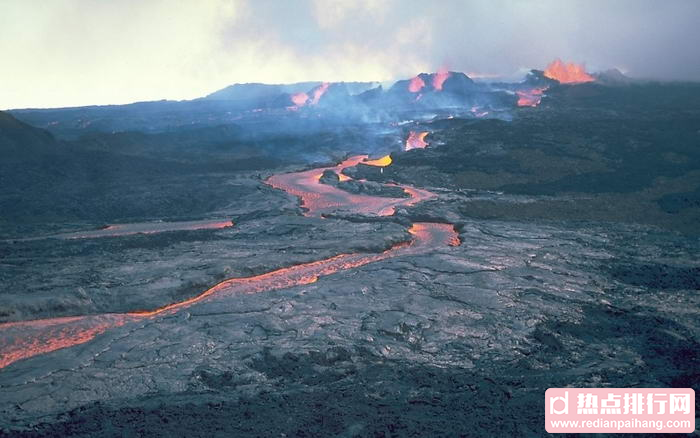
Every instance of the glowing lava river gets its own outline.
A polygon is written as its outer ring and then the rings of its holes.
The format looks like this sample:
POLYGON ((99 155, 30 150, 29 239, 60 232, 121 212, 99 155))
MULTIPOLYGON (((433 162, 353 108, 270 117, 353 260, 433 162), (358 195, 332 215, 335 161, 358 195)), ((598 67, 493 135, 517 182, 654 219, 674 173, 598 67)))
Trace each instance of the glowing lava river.
MULTIPOLYGON (((450 245, 459 245, 459 238, 452 225, 432 223, 414 223, 409 230, 413 239, 398 244, 380 253, 361 253, 341 254, 313 262, 291 266, 255 276, 229 279, 219 283, 192 298, 153 310, 44 319, 0 324, 0 369, 20 360, 85 343, 112 328, 146 319, 171 314, 205 300, 214 300, 237 295, 258 293, 312 283, 320 277, 398 256, 419 254, 450 245)), ((368 159, 365 155, 348 158, 337 166, 271 176, 266 182, 271 186, 285 191, 300 198, 306 216, 317 216, 337 211, 380 216, 392 215, 397 206, 408 206, 436 196, 428 191, 401 185, 408 198, 394 198, 353 194, 320 182, 320 178, 324 171, 333 170, 347 180, 347 176, 341 174, 343 169, 357 165, 368 159)))

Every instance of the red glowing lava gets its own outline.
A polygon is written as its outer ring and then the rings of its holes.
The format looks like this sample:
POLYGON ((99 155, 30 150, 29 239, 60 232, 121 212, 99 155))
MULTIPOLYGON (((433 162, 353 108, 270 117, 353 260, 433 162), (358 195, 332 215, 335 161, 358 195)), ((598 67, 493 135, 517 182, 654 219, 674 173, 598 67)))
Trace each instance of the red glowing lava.
MULTIPOLYGON (((0 324, 0 369, 17 361, 61 349, 83 344, 110 329, 141 320, 175 312, 206 300, 238 295, 258 293, 312 283, 320 277, 397 256, 419 254, 449 245, 459 245, 459 237, 452 224, 416 223, 408 230, 414 238, 410 241, 399 243, 381 253, 375 254, 359 253, 338 255, 325 259, 284 268, 261 275, 226 280, 189 299, 152 310, 117 314, 92 315, 17 322, 0 324)), ((354 213, 385 215, 393 214, 395 207, 412 205, 435 196, 428 191, 407 186, 401 186, 410 197, 399 199, 350 194, 332 186, 320 183, 319 176, 328 168, 339 174, 344 168, 355 166, 367 159, 366 155, 350 157, 337 166, 273 176, 266 181, 271 186, 282 189, 301 198, 302 204, 307 210, 307 216, 319 215, 327 211, 348 210, 354 213)))
POLYGON ((229 220, 204 220, 200 221, 166 222, 135 223, 131 224, 114 224, 98 230, 93 230, 69 233, 57 234, 49 237, 65 239, 81 239, 105 237, 113 237, 140 234, 151 234, 174 231, 212 229, 220 229, 233 226, 233 222, 229 220))
POLYGON ((295 107, 301 107, 305 105, 309 99, 308 95, 305 93, 302 92, 291 95, 291 100, 295 107))
POLYGON ((372 160, 366 160, 362 163, 364 164, 379 167, 384 167, 388 166, 392 163, 392 159, 390 155, 387 155, 380 158, 372 160))
POLYGON ((328 169, 340 174, 344 168, 355 166, 367 159, 367 155, 352 156, 336 166, 286 174, 273 175, 265 182, 271 186, 285 191, 300 198, 302 208, 306 209, 305 216, 321 216, 328 213, 349 212, 366 215, 385 216, 394 214, 395 208, 401 206, 408 206, 420 201, 433 198, 435 195, 425 190, 419 189, 412 189, 411 198, 393 198, 356 194, 352 194, 336 187, 319 183, 320 176, 328 169))
POLYGON ((434 75, 432 83, 433 87, 436 91, 441 91, 444 83, 449 77, 451 73, 447 69, 442 68, 434 75))
POLYGON ((405 150, 408 151, 414 149, 420 149, 425 148, 430 144, 425 141, 425 137, 429 134, 429 132, 421 131, 410 131, 409 136, 406 141, 405 146, 405 150))
POLYGON ((416 76, 410 80, 408 87, 408 90, 413 93, 417 93, 418 92, 425 86, 425 82, 423 80, 420 76, 416 76))
POLYGON ((221 298, 227 296, 258 293, 313 283, 320 277, 355 268, 396 256, 419 254, 448 245, 459 245, 459 237, 453 226, 448 224, 424 223, 415 223, 408 231, 414 236, 412 241, 399 243, 384 252, 376 254, 357 253, 351 254, 342 254, 318 261, 292 266, 256 276, 225 280, 193 298, 149 311, 143 311, 120 314, 93 315, 7 323, 0 324, 0 369, 20 360, 85 343, 108 330, 146 318, 172 313, 207 299, 221 298))
POLYGON ((328 82, 324 82, 313 90, 313 97, 310 103, 310 104, 315 105, 319 102, 320 99, 327 90, 330 84, 328 82))
POLYGON ((548 88, 544 87, 542 88, 535 88, 524 90, 515 91, 518 96, 517 106, 525 106, 534 107, 538 105, 541 101, 544 92, 548 88))
POLYGON ((102 315, 56 318, 41 320, 16 322, 0 324, 0 368, 4 368, 10 364, 19 360, 84 343, 89 341, 107 330, 121 326, 130 320, 129 316, 117 314, 106 314, 102 315))
POLYGON ((594 81, 593 77, 585 71, 585 67, 581 64, 569 63, 564 63, 559 59, 557 59, 548 65, 544 73, 546 77, 559 81, 561 83, 581 83, 594 81))

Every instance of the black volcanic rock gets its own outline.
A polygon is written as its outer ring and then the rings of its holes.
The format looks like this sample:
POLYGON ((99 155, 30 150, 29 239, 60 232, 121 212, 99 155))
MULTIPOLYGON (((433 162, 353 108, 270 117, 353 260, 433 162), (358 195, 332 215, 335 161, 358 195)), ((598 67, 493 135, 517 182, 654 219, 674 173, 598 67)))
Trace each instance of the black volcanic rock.
POLYGON ((638 81, 635 80, 625 75, 617 69, 613 68, 600 72, 594 73, 593 75, 597 83, 605 85, 629 85, 638 81))
POLYGON ((529 87, 549 87, 554 86, 559 84, 559 81, 549 78, 544 75, 544 71, 532 69, 528 74, 522 84, 529 87))
POLYGON ((0 111, 0 153, 4 160, 12 161, 36 158, 40 155, 54 152, 56 148, 56 141, 50 133, 44 130, 36 128, 18 120, 9 113, 0 111))
MULTIPOLYGON (((450 72, 449 77, 443 82, 442 92, 460 95, 467 95, 473 93, 478 87, 476 83, 464 73, 460 72, 450 72)), ((431 75, 431 87, 432 85, 432 80, 435 75, 431 75)))
POLYGON ((337 185, 339 182, 339 176, 335 171, 328 169, 329 170, 325 170, 320 178, 320 182, 331 185, 337 185))
POLYGON ((357 97, 361 102, 366 103, 370 103, 375 102, 383 96, 384 90, 380 84, 379 86, 370 89, 360 93, 357 97))
POLYGON ((346 84, 341 82, 342 83, 333 83, 325 85, 327 87, 325 91, 321 90, 324 85, 315 88, 308 93, 310 98, 313 99, 315 91, 316 92, 322 93, 319 98, 317 104, 320 106, 343 106, 352 104, 354 100, 346 84))

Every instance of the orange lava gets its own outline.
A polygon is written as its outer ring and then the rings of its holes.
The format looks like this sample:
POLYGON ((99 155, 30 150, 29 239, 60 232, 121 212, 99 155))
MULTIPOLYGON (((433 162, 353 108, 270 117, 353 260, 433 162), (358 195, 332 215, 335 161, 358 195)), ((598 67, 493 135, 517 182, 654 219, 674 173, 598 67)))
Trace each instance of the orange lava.
POLYGON ((419 149, 426 148, 429 143, 425 141, 425 137, 429 134, 429 132, 423 131, 410 131, 409 136, 406 141, 405 146, 406 151, 414 149, 419 149))
POLYGON ((123 314, 109 314, 59 318, 16 322, 0 324, 0 369, 20 360, 85 343, 108 330, 146 318, 173 313, 205 300, 226 296, 258 293, 313 283, 320 277, 355 268, 400 255, 419 254, 449 245, 459 244, 458 234, 450 224, 416 223, 408 230, 413 236, 413 240, 396 244, 386 251, 376 254, 357 253, 351 254, 342 254, 318 261, 296 265, 256 276, 226 280, 208 289, 196 297, 149 311, 140 311, 123 314))
POLYGON ((410 92, 415 93, 419 92, 425 85, 425 83, 421 77, 417 76, 413 78, 412 78, 409 83, 408 88, 410 92))
POLYGON ((384 167, 388 166, 392 163, 392 159, 390 155, 387 155, 380 158, 372 160, 367 160, 362 163, 364 164, 379 167, 384 167))
POLYGON ((544 92, 548 88, 544 87, 542 88, 534 88, 526 90, 520 90, 516 92, 518 97, 517 106, 524 106, 534 107, 540 104, 544 92))
POLYGON ((434 89, 438 91, 441 91, 444 83, 446 79, 448 79, 450 75, 450 72, 446 69, 442 68, 434 75, 432 84, 434 89))
POLYGON ((311 105, 316 105, 319 101, 320 99, 327 90, 329 86, 329 82, 324 82, 313 90, 313 97, 311 101, 311 105))
POLYGON ((564 63, 559 59, 557 59, 548 65, 544 73, 546 77, 559 81, 561 83, 581 83, 594 81, 593 77, 585 71, 585 67, 581 64, 569 63, 564 63))
MULTIPOLYGON (((130 323, 161 315, 173 313, 203 301, 217 299, 227 296, 258 293, 313 283, 320 277, 401 255, 421 254, 442 247, 459 244, 458 234, 451 224, 415 223, 409 230, 413 240, 396 244, 382 253, 374 254, 361 253, 341 254, 323 260, 291 266, 256 276, 228 279, 189 299, 151 310, 117 314, 91 315, 16 322, 0 324, 0 369, 20 360, 85 343, 108 330, 130 323)), ((307 210, 307 216, 345 209, 355 213, 385 215, 393 214, 395 207, 411 205, 436 196, 428 191, 408 186, 401 186, 410 197, 401 199, 349 194, 332 186, 320 183, 319 176, 329 168, 339 174, 345 168, 357 165, 367 159, 366 154, 349 158, 336 166, 293 173, 272 176, 267 181, 271 186, 282 189, 301 198, 302 204, 307 210)), ((113 231, 115 226, 107 227, 113 231)))
POLYGON ((173 231, 210 229, 220 229, 230 227, 234 225, 232 221, 228 220, 204 220, 200 221, 166 222, 135 223, 131 224, 118 224, 110 225, 101 229, 69 233, 64 233, 51 236, 52 237, 64 239, 81 239, 105 237, 113 237, 138 234, 152 234, 173 231))
POLYGON ((396 207, 412 205, 416 202, 434 198, 435 195, 425 190, 411 188, 411 198, 394 198, 355 194, 350 193, 333 186, 319 183, 319 179, 324 171, 331 170, 339 174, 346 168, 355 166, 367 159, 367 155, 357 155, 349 158, 336 166, 286 174, 273 175, 265 182, 271 186, 285 191, 300 198, 302 207, 306 210, 305 215, 319 217, 329 213, 338 213, 342 212, 378 216, 384 216, 393 215, 396 207))
POLYGON ((292 103, 297 107, 300 107, 305 105, 309 99, 308 95, 305 93, 301 92, 292 95, 291 98, 292 103))
POLYGON ((116 328, 128 322, 130 318, 126 315, 114 314, 105 314, 74 317, 55 318, 42 320, 16 322, 0 324, 0 369, 19 360, 88 342, 98 335, 109 329, 116 328))

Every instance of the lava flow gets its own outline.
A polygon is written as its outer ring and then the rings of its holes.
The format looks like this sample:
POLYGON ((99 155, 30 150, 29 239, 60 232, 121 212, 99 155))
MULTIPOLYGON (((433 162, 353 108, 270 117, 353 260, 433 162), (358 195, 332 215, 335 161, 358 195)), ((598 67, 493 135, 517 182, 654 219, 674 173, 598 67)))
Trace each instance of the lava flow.
MULTIPOLYGON (((167 305, 153 310, 44 319, 40 320, 13 322, 0 324, 0 369, 20 360, 85 343, 108 330, 146 319, 173 313, 203 301, 229 296, 258 293, 312 283, 320 277, 401 255, 419 254, 450 245, 459 245, 459 236, 451 224, 415 223, 409 230, 413 240, 396 244, 382 253, 372 254, 362 253, 340 254, 323 260, 291 266, 260 275, 249 277, 228 279, 187 300, 167 305)), ((330 169, 339 174, 345 168, 357 165, 367 159, 366 154, 349 158, 337 166, 273 176, 266 183, 300 197, 308 215, 317 215, 330 210, 344 209, 356 213, 386 215, 393 214, 395 206, 409 205, 436 196, 427 191, 407 186, 401 186, 410 197, 400 199, 351 194, 319 181, 321 173, 330 169)))
POLYGON ((367 160, 363 161, 363 164, 378 167, 384 167, 388 166, 392 163, 392 159, 390 155, 387 155, 380 158, 372 160, 367 160))
POLYGON ((313 93, 313 97, 311 100, 310 104, 313 105, 319 104, 318 103, 320 99, 327 90, 329 86, 329 82, 324 82, 313 90, 312 93, 313 93))
POLYGON ((294 105, 294 106, 290 108, 295 108, 297 109, 305 105, 309 99, 308 95, 305 93, 301 92, 291 95, 291 100, 294 105))
POLYGON ((583 65, 572 63, 565 63, 558 59, 557 59, 548 65, 544 73, 545 77, 559 81, 561 83, 581 83, 595 81, 594 77, 587 73, 583 65))
POLYGON ((521 90, 517 91, 518 98, 517 105, 522 107, 523 106, 535 107, 540 104, 544 91, 548 88, 544 87, 542 88, 534 88, 525 90, 521 90))
POLYGON ((429 132, 423 131, 422 132, 418 131, 410 131, 409 136, 406 141, 405 146, 405 150, 408 151, 414 149, 421 149, 427 147, 429 143, 425 141, 425 137, 427 136, 429 132))
POLYGON ((203 220, 201 221, 165 222, 135 223, 131 224, 120 224, 110 225, 101 229, 68 233, 57 234, 49 237, 65 239, 79 239, 122 236, 138 234, 152 234, 173 231, 213 229, 219 229, 233 226, 233 222, 229 220, 203 220))
POLYGON ((336 166, 313 169, 306 171, 271 176, 266 182, 271 186, 285 191, 301 199, 301 207, 305 209, 305 216, 323 216, 324 214, 342 212, 366 215, 384 216, 393 215, 397 206, 410 206, 427 199, 433 199, 435 195, 425 190, 403 186, 404 191, 409 194, 410 198, 392 198, 357 194, 353 194, 333 186, 319 183, 320 176, 327 170, 331 170, 340 175, 343 169, 355 166, 367 160, 367 155, 357 155, 349 158, 336 166))

